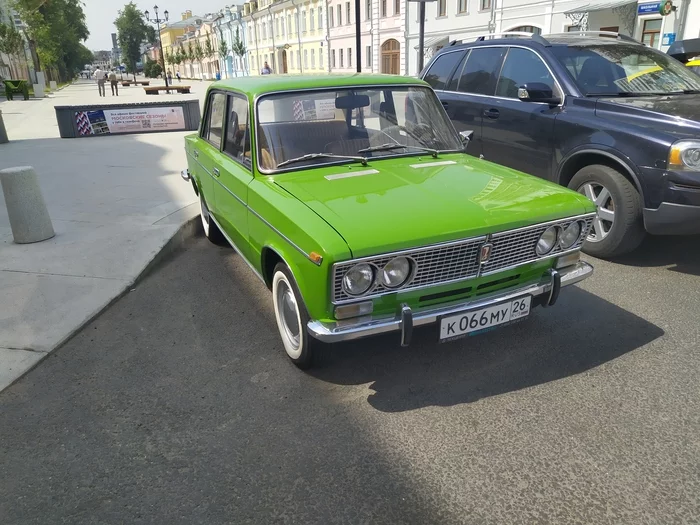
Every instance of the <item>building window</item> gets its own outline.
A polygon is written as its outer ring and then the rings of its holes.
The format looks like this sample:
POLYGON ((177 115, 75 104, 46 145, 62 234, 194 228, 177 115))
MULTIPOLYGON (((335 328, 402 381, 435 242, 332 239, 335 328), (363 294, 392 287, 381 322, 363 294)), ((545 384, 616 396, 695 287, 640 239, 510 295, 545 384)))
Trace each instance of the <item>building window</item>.
POLYGON ((371 17, 371 12, 372 0, 366 0, 365 9, 365 20, 369 20, 371 17))
POLYGON ((339 3, 336 8, 337 16, 337 25, 340 26, 342 25, 342 7, 339 3))
POLYGON ((340 49, 339 52, 339 66, 340 68, 344 68, 344 58, 343 49, 340 49))
POLYGON ((290 59, 291 67, 293 70, 294 66, 294 52, 290 53, 290 59))
POLYGON ((394 3, 394 15, 400 15, 401 9, 401 0, 395 0, 394 3))
POLYGON ((332 6, 328 9, 330 9, 329 23, 329 27, 332 28, 335 26, 335 21, 334 19, 332 6))
POLYGON ((309 26, 310 31, 314 31, 315 29, 315 13, 313 8, 311 8, 309 13, 310 19, 309 17, 309 22, 310 28, 309 26))
POLYGON ((296 52, 296 60, 298 68, 301 69, 301 65, 300 52, 298 49, 296 52))
POLYGON ((290 33, 292 32, 292 28, 291 15, 287 15, 287 29, 288 33, 290 33))
POLYGON ((372 47, 370 46, 366 46, 366 55, 365 64, 367 68, 371 68, 372 66, 372 47))
POLYGON ((303 33, 305 33, 307 29, 307 26, 306 21, 307 23, 306 11, 302 11, 301 14, 301 29, 303 33))
POLYGON ((311 55, 311 68, 314 69, 316 68, 315 54, 315 50, 313 49, 312 48, 310 53, 311 55))
POLYGON ((458 0, 458 13, 466 13, 468 9, 468 1, 466 0, 458 0))
POLYGON ((262 23, 262 40, 266 40, 266 24, 264 23, 262 23))
POLYGON ((304 50, 304 68, 307 69, 308 69, 308 50, 304 50))
POLYGON ((348 67, 351 68, 352 66, 352 49, 350 48, 348 48, 348 55, 347 53, 348 59, 348 67))
POLYGON ((323 50, 321 47, 319 50, 319 69, 324 69, 323 56, 323 50))
POLYGON ((381 17, 386 17, 387 15, 387 0, 381 0, 381 17))
POLYGON ((438 5, 437 7, 438 11, 437 16, 440 17, 446 16, 446 0, 438 0, 438 5))
POLYGON ((541 29, 537 27, 529 25, 525 26, 519 26, 515 28, 513 28, 507 31, 514 32, 524 32, 528 33, 537 34, 537 35, 541 34, 541 29))
POLYGON ((348 24, 348 26, 351 22, 351 6, 350 2, 346 2, 346 24, 348 24))
POLYGON ((487 10, 491 9, 491 0, 480 0, 481 4, 480 5, 480 10, 487 10))
POLYGON ((645 20, 643 24, 642 38, 642 42, 650 47, 654 48, 657 46, 659 39, 662 21, 661 18, 645 20))
POLYGON ((336 67, 336 50, 332 50, 331 53, 331 67, 334 68, 336 67))
POLYGON ((581 26, 577 25, 570 25, 569 27, 568 25, 566 31, 569 32, 577 32, 581 31, 581 26))
POLYGON ((319 7, 318 12, 318 24, 317 22, 318 29, 322 29, 323 27, 323 18, 322 14, 323 12, 322 8, 319 7))

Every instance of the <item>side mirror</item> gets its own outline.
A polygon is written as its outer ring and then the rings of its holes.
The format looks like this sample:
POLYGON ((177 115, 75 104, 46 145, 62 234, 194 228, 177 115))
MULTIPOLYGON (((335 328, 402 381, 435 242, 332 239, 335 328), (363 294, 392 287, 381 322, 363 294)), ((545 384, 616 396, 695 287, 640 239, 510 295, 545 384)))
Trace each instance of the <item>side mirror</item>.
POLYGON ((463 145, 463 149, 466 151, 468 145, 471 140, 472 140, 474 132, 471 130, 460 131, 459 134, 463 145))
POLYGON ((554 96, 553 92, 551 87, 543 83, 534 82, 525 84, 518 89, 518 97, 521 101, 545 103, 553 105, 559 104, 561 101, 559 97, 554 96))

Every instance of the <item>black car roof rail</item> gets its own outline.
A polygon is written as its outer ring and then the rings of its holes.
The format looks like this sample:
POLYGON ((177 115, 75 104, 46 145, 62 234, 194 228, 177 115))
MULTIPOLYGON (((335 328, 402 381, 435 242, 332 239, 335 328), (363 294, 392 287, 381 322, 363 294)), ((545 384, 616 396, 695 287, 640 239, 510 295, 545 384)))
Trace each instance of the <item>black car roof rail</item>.
POLYGON ((520 37, 527 37, 540 44, 547 46, 551 45, 548 41, 539 35, 531 32, 510 31, 510 32, 489 33, 476 38, 476 42, 484 41, 488 38, 497 38, 513 36, 520 37))
POLYGON ((613 37, 623 41, 643 45, 642 43, 635 39, 627 35, 622 34, 615 32, 605 31, 601 31, 588 30, 584 31, 576 31, 557 33, 550 33, 546 36, 555 36, 559 37, 564 36, 572 36, 599 35, 613 37))

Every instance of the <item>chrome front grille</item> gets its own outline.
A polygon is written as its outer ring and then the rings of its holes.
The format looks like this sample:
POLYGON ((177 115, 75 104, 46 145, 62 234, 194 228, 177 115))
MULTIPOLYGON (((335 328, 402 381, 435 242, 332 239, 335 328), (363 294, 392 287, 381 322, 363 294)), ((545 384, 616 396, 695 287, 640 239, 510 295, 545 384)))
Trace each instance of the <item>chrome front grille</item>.
MULTIPOLYGON (((360 262, 365 262, 374 266, 377 273, 392 259, 398 255, 413 259, 415 270, 408 284, 399 290, 404 291, 471 279, 481 275, 492 274, 510 268, 578 249, 581 247, 590 229, 594 215, 584 217, 571 218, 493 234, 489 236, 483 236, 431 246, 338 263, 333 266, 333 294, 332 299, 334 303, 343 303, 361 299, 345 293, 342 286, 342 279, 347 270, 360 262), (575 220, 585 221, 584 231, 577 242, 570 248, 563 251, 558 244, 550 253, 543 257, 536 256, 535 247, 540 236, 549 226, 556 225, 565 228, 575 220), (480 247, 488 241, 492 245, 491 254, 488 261, 480 265, 479 260, 480 247)), ((378 282, 361 298, 374 297, 398 291, 386 288, 378 282)))

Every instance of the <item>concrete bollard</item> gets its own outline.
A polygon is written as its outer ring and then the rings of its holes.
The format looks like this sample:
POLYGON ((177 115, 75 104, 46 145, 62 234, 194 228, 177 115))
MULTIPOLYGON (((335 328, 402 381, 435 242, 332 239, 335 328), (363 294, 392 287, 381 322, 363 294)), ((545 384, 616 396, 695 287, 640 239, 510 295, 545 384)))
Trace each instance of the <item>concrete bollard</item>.
POLYGON ((52 91, 56 91, 57 89, 57 82, 52 80, 49 84, 50 88, 52 91))
POLYGON ((0 144, 8 143, 9 139, 7 134, 2 115, 2 110, 0 110, 0 144))
POLYGON ((55 234, 45 202, 39 186, 36 173, 32 167, 25 166, 0 170, 0 182, 2 186, 11 228, 15 242, 21 244, 37 242, 52 238, 55 234))

